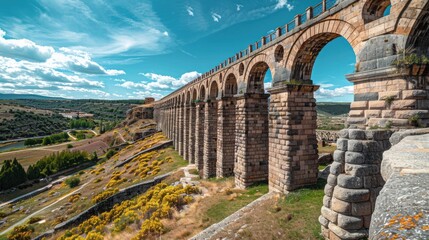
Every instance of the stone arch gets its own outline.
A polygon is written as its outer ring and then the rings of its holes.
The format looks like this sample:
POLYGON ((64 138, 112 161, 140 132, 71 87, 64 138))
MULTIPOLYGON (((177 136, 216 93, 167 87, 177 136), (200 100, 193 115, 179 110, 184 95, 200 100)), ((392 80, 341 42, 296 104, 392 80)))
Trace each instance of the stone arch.
POLYGON ((230 73, 226 78, 226 79, 224 83, 223 92, 223 96, 227 97, 231 97, 237 94, 237 79, 233 73, 230 73))
POLYGON ((208 99, 213 100, 214 100, 218 97, 219 93, 218 83, 216 81, 212 81, 210 85, 209 96, 208 94, 208 99))
POLYGON ((198 95, 196 87, 194 87, 191 89, 192 93, 191 98, 192 102, 195 102, 197 99, 198 95))
MULTIPOLYGON (((270 70, 272 77, 276 74, 274 72, 275 68, 272 66, 273 62, 269 60, 267 54, 260 54, 251 59, 247 67, 245 75, 244 80, 246 84, 246 93, 264 93, 264 78, 267 71, 270 70)), ((242 90, 240 87, 240 91, 242 90)))
POLYGON ((199 100, 206 100, 206 89, 204 85, 205 84, 201 84, 199 91, 199 100))
POLYGON ((359 44, 361 43, 359 35, 359 31, 350 24, 346 22, 338 20, 327 20, 314 25, 302 33, 294 43, 286 62, 286 69, 290 69, 290 80, 311 80, 311 75, 314 63, 319 53, 326 44, 339 37, 344 37, 351 46, 352 47, 358 61, 359 44))
POLYGON ((188 104, 191 102, 191 94, 189 89, 187 92, 186 90, 186 98, 185 103, 188 104))
POLYGON ((365 24, 373 21, 383 17, 386 10, 390 5, 391 7, 391 1, 389 0, 367 0, 363 7, 362 12, 362 17, 364 21, 365 24))
POLYGON ((424 7, 421 13, 418 17, 411 29, 411 31, 407 39, 406 44, 406 48, 413 49, 417 54, 428 55, 429 53, 429 41, 426 39, 429 39, 429 28, 427 27, 429 20, 429 1, 424 7))

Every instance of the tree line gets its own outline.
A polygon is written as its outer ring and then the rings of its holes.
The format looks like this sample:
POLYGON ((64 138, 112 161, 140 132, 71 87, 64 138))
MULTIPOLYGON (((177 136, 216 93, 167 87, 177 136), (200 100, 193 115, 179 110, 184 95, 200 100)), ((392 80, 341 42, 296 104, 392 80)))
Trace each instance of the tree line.
POLYGON ((33 180, 47 177, 60 171, 74 167, 89 161, 98 161, 98 157, 95 152, 91 155, 83 151, 68 151, 64 151, 47 156, 38 161, 33 165, 28 166, 27 173, 20 163, 16 159, 12 160, 5 160, 0 172, 0 190, 6 190, 19 185, 29 180, 33 180))
POLYGON ((63 133, 53 134, 53 135, 42 138, 36 139, 28 139, 24 141, 24 145, 27 146, 39 145, 40 144, 45 146, 46 145, 55 144, 59 143, 66 142, 69 140, 69 137, 67 133, 65 132, 61 132, 63 133))

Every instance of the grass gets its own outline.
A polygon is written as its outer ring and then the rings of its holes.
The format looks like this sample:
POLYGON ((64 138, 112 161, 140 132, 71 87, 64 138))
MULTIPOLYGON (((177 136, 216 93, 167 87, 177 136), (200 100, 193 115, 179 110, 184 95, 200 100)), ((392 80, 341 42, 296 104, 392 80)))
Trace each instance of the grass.
POLYGON ((205 214, 203 219, 206 223, 210 225, 218 222, 224 219, 235 212, 258 198, 268 192, 268 184, 262 184, 260 185, 256 185, 249 188, 239 194, 235 197, 233 196, 229 199, 224 199, 220 201, 216 204, 210 207, 205 214))
POLYGON ((278 217, 279 225, 284 229, 286 234, 285 239, 308 239, 308 236, 312 236, 312 239, 323 239, 320 235, 320 225, 318 221, 318 218, 320 214, 320 207, 321 207, 324 194, 324 187, 327 181, 319 180, 317 184, 311 187, 298 190, 290 193, 284 198, 279 199, 278 206, 282 209, 277 213, 278 217))
POLYGON ((330 153, 332 154, 336 149, 336 145, 332 144, 333 145, 327 145, 324 147, 323 147, 320 145, 318 145, 318 150, 319 154, 322 153, 330 153))

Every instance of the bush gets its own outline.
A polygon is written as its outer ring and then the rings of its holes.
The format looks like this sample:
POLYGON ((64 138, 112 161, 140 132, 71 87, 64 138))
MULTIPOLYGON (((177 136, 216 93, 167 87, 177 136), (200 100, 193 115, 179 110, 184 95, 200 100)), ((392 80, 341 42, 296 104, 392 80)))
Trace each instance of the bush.
POLYGON ((116 154, 116 151, 112 149, 111 149, 107 152, 106 156, 108 159, 112 157, 112 156, 116 154))
POLYGON ((67 148, 69 149, 73 148, 73 145, 71 144, 67 144, 67 148))
POLYGON ((69 186, 71 188, 73 188, 79 185, 80 181, 81 180, 77 177, 71 177, 65 180, 65 184, 69 186))
POLYGON ((23 226, 18 226, 14 228, 8 237, 8 240, 30 240, 31 238, 31 234, 35 231, 33 230, 35 229, 28 225, 21 225, 23 226))
POLYGON ((28 224, 31 224, 36 223, 42 220, 42 218, 40 217, 32 217, 28 220, 28 224))

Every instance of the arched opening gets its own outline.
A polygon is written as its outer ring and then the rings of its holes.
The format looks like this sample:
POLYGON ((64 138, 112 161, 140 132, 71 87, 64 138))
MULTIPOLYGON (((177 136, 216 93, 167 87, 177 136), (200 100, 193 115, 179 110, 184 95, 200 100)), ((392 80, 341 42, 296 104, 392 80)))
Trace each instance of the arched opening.
POLYGON ((284 56, 284 49, 282 45, 278 45, 275 50, 274 57, 275 57, 275 61, 278 62, 282 61, 284 56))
POLYGON ((365 4, 363 8, 363 19, 365 23, 366 24, 390 14, 391 4, 390 0, 368 0, 365 4))
POLYGON ((421 16, 419 17, 414 25, 412 32, 410 34, 406 44, 407 48, 413 50, 416 54, 428 56, 429 54, 429 30, 428 26, 429 18, 429 3, 427 3, 422 12, 421 16))
POLYGON ((203 101, 206 100, 205 88, 204 85, 202 85, 199 92, 199 100, 203 101))
POLYGON ((269 70, 269 66, 264 62, 259 62, 254 65, 250 71, 248 80, 248 84, 247 93, 264 93, 264 84, 266 76, 267 71, 269 70))
POLYGON ((231 73, 232 74, 229 74, 226 80, 225 84, 224 95, 225 97, 229 97, 233 96, 237 94, 237 81, 235 75, 231 73))
POLYGON ((218 96, 219 91, 218 89, 218 85, 216 81, 213 81, 210 87, 209 98, 211 100, 215 100, 218 96))
POLYGON ((242 76, 244 72, 244 64, 242 63, 240 63, 239 68, 239 75, 242 76))

